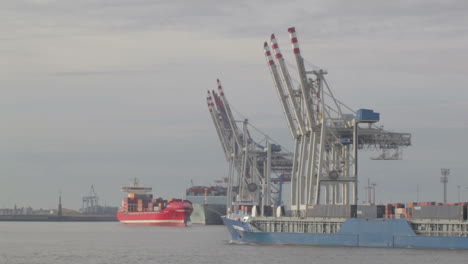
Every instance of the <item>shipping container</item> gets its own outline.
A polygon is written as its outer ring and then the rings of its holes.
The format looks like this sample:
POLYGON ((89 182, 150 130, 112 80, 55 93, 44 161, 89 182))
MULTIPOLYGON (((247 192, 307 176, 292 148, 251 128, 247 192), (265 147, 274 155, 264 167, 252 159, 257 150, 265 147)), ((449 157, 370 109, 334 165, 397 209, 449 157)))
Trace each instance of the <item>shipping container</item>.
POLYGON ((466 213, 467 207, 463 206, 434 205, 430 205, 422 206, 423 205, 414 207, 412 217, 415 219, 443 219, 462 220, 466 219, 466 213))
POLYGON ((436 205, 436 203, 434 202, 420 202, 419 205, 425 206, 432 205, 436 205))
POLYGON ((310 217, 317 217, 338 218, 345 218, 356 217, 356 205, 312 205, 307 208, 307 216, 310 217))
POLYGON ((406 214, 407 212, 406 208, 395 208, 395 214, 406 214))
POLYGON ((385 206, 365 205, 358 205, 356 211, 356 218, 384 218, 385 214, 385 206))
POLYGON ((394 218, 397 219, 405 219, 406 218, 406 214, 401 214, 395 213, 394 218))

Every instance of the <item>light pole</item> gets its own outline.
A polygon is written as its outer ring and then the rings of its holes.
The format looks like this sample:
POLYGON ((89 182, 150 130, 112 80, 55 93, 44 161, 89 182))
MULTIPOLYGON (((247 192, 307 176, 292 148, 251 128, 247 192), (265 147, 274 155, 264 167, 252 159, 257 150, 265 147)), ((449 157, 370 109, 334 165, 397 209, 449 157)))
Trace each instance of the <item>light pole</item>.
POLYGON ((375 194, 376 190, 375 190, 377 185, 376 183, 372 183, 373 198, 373 202, 372 205, 375 205, 376 203, 376 198, 375 194))
POLYGON ((441 184, 442 182, 444 186, 443 193, 443 201, 445 205, 447 202, 447 190, 448 176, 450 173, 450 169, 444 168, 442 168, 441 171, 442 176, 441 179, 441 184))
POLYGON ((368 178, 367 188, 366 186, 365 189, 367 192, 367 204, 371 205, 372 203, 372 195, 371 191, 372 193, 371 188, 372 188, 370 183, 370 179, 368 178))
MULTIPOLYGON (((466 190, 468 190, 468 187, 465 187, 466 190)), ((466 196, 465 195, 465 197, 466 197, 466 196)), ((465 201, 466 201, 466 200, 465 199, 465 201)))
POLYGON ((417 184, 416 188, 417 198, 416 202, 420 203, 419 202, 419 195, 420 189, 419 188, 419 184, 417 184))
POLYGON ((358 203, 358 128, 359 130, 358 125, 359 121, 356 119, 354 119, 353 136, 353 144, 354 164, 354 176, 355 180, 354 185, 354 200, 353 202, 356 206, 358 203))

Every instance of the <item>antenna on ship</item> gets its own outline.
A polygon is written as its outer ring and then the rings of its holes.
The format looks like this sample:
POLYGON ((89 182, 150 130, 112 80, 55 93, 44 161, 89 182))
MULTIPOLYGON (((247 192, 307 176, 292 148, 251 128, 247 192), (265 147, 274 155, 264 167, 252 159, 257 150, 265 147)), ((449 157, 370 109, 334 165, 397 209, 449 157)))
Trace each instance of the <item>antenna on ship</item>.
POLYGON ((139 184, 139 179, 135 177, 134 179, 133 177, 133 182, 132 186, 138 186, 139 184))

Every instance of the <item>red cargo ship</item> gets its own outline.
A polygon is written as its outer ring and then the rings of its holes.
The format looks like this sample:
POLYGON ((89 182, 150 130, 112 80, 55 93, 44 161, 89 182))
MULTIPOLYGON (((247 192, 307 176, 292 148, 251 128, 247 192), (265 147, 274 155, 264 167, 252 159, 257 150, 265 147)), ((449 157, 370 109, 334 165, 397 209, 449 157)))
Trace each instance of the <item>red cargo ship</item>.
POLYGON ((128 197, 124 198, 121 208, 117 213, 117 217, 119 221, 126 224, 145 225, 174 226, 186 226, 190 224, 190 216, 193 209, 192 204, 189 200, 175 199, 171 199, 165 200, 161 198, 153 198, 153 195, 149 193, 152 191, 152 187, 143 187, 138 185, 138 181, 136 178, 131 187, 123 187, 122 191, 128 193, 128 197))

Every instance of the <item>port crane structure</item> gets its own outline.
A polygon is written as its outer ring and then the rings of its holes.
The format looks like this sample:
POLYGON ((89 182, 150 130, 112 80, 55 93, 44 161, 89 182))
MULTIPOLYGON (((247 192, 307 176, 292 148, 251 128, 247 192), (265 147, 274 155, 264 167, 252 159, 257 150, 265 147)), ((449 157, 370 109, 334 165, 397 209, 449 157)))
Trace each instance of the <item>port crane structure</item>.
MULTIPOLYGON (((213 90, 208 92, 207 101, 208 108, 226 159, 229 164, 228 189, 227 196, 228 196, 227 207, 230 211, 231 205, 242 204, 265 205, 265 206, 281 204, 282 182, 288 182, 289 178, 284 176, 291 172, 292 168, 292 153, 285 150, 265 134, 251 125, 247 119, 239 121, 234 118, 231 108, 220 81, 217 79, 218 91, 213 90), (255 139, 251 132, 251 127, 260 135, 255 139), (237 127, 238 122, 242 122, 242 128, 237 127), (275 174, 279 177, 270 177, 275 174), (275 186, 279 182, 279 187, 275 186)), ((262 214, 265 207, 261 206, 262 214)))
POLYGON ((84 213, 95 213, 98 211, 99 203, 99 198, 97 194, 93 185, 91 185, 90 191, 88 195, 82 197, 82 206, 81 211, 84 213))
POLYGON ((372 148, 380 151, 379 156, 372 158, 381 160, 394 159, 401 159, 401 147, 411 146, 411 134, 391 132, 375 125, 379 120, 379 114, 367 109, 353 110, 337 99, 333 93, 325 77, 328 72, 320 68, 307 70, 301 53, 295 27, 288 29, 299 78, 299 84, 295 86, 275 35, 271 34, 270 43, 264 42, 264 52, 280 101, 290 132, 295 144, 291 182, 291 209, 294 216, 305 216, 308 207, 318 204, 358 204, 358 149, 367 149, 372 148))

